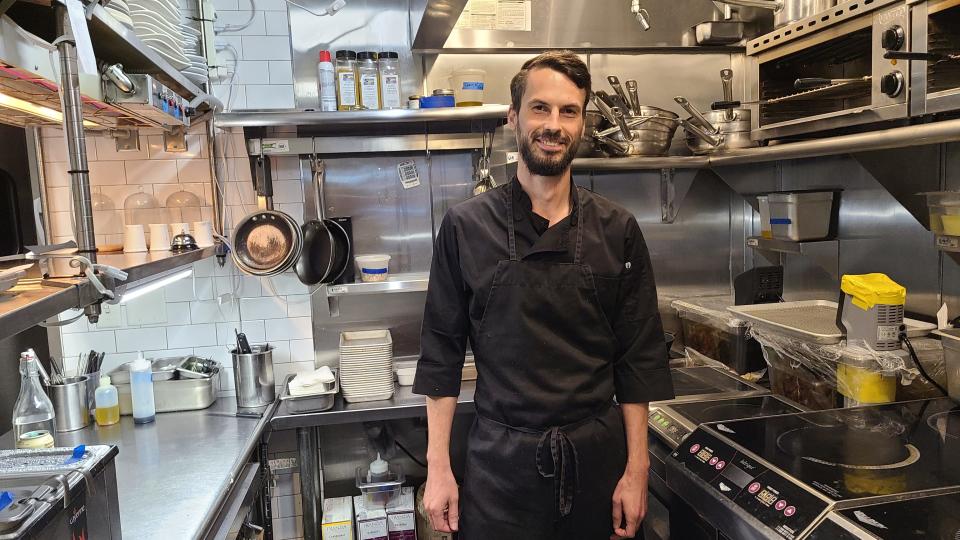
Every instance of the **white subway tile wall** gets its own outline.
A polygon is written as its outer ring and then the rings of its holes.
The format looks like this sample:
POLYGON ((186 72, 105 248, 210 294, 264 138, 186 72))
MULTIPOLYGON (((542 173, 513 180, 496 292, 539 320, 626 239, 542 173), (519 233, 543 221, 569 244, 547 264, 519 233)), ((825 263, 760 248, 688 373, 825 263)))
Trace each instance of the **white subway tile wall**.
MULTIPOLYGON (((313 369, 314 355, 308 291, 291 272, 268 279, 244 275, 230 261, 221 269, 213 258, 193 264, 194 275, 122 306, 111 306, 121 312, 114 324, 89 325, 84 317, 52 333, 65 357, 72 358, 91 349, 107 352, 106 371, 135 358, 139 350, 152 357, 192 354, 215 359, 225 367, 221 382, 221 395, 233 395, 232 361, 226 347, 235 343, 234 329, 244 332, 252 344, 268 341, 274 348, 275 379, 279 385, 288 374, 313 369)), ((121 242, 124 219, 123 204, 126 197, 139 192, 152 195, 162 207, 171 193, 182 190, 196 194, 201 199, 204 219, 210 219, 209 164, 205 136, 189 134, 187 153, 166 152, 160 132, 141 130, 141 150, 117 153, 112 137, 88 136, 90 171, 99 171, 101 182, 92 187, 93 193, 109 200, 108 208, 97 212, 97 243, 121 242)), ((73 239, 66 158, 60 130, 44 129, 42 142, 51 223, 56 241, 73 239)), ((228 236, 237 221, 257 208, 241 131, 224 134, 222 146, 228 159, 219 169, 225 181, 228 236)), ((275 158, 274 170, 283 171, 282 198, 301 222, 303 199, 299 183, 298 158, 275 158)), ((163 207, 169 223, 178 215, 163 207)), ((80 312, 65 312, 60 319, 69 319, 80 312)))
POLYGON ((211 72, 214 94, 224 102, 227 110, 262 109, 285 109, 294 107, 294 90, 292 73, 290 33, 286 2, 282 0, 214 0, 217 16, 214 26, 216 34, 215 43, 217 50, 216 66, 211 72))

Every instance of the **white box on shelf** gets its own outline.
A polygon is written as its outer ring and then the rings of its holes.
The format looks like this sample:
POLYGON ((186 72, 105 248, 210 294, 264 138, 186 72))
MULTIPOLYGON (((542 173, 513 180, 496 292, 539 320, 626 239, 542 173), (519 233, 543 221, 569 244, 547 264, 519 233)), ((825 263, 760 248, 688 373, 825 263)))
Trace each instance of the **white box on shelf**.
POLYGON ((357 540, 388 540, 387 514, 385 509, 381 507, 368 508, 364 505, 363 496, 355 496, 353 500, 356 522, 356 536, 357 540))
POLYGON ((401 492, 398 498, 386 507, 389 540, 416 540, 416 528, 415 497, 414 488, 409 486, 401 488, 401 492))
POLYGON ((323 540, 353 540, 353 504, 350 496, 344 497, 325 499, 323 502, 323 514, 321 528, 323 540))

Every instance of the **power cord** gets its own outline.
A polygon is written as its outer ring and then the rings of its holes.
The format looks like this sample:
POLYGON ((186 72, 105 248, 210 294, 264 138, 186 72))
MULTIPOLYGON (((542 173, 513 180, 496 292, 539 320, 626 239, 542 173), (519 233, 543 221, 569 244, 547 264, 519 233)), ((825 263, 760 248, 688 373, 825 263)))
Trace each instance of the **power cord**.
POLYGON ((914 363, 925 380, 937 388, 944 396, 948 395, 947 390, 933 379, 927 372, 919 360, 918 356, 910 340, 905 333, 901 333, 900 337, 902 342, 906 345, 909 353, 914 363))
POLYGON ((409 457, 413 461, 418 465, 426 469, 427 465, 416 457, 406 448, 402 445, 399 441, 395 440, 395 445, 409 457))

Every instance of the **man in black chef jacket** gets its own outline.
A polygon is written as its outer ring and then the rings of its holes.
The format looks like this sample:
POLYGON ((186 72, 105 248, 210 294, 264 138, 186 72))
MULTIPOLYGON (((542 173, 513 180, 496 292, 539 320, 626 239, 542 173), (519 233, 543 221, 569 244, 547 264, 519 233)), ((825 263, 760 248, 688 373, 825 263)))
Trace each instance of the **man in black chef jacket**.
POLYGON ((572 183, 570 165, 584 130, 584 117, 591 84, 587 66, 572 52, 546 52, 526 62, 511 83, 510 125, 515 131, 520 152, 517 177, 507 184, 456 205, 445 215, 436 241, 422 330, 422 351, 413 392, 426 395, 429 434, 428 473, 424 502, 435 530, 458 531, 464 540, 561 539, 588 540, 642 536, 640 525, 646 510, 648 468, 647 439, 648 402, 673 397, 653 274, 644 240, 635 218, 624 208, 572 183), (477 417, 470 431, 462 498, 450 466, 449 441, 468 337, 475 355, 478 377, 475 398, 477 417))

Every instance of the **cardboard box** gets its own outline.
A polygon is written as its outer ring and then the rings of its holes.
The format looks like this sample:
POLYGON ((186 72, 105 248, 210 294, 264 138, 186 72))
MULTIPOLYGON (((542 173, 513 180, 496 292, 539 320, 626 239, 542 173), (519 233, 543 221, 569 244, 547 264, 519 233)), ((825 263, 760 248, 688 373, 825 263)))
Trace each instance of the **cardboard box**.
POLYGON ((399 496, 386 509, 389 540, 417 540, 416 529, 415 496, 413 487, 403 487, 399 496))
POLYGON ((323 512, 321 528, 322 536, 323 540, 353 540, 353 531, 354 527, 353 518, 353 506, 351 497, 329 498, 323 501, 323 512))
POLYGON ((356 524, 357 540, 388 540, 387 513, 383 507, 370 508, 366 508, 363 501, 363 496, 354 496, 353 501, 356 524))

